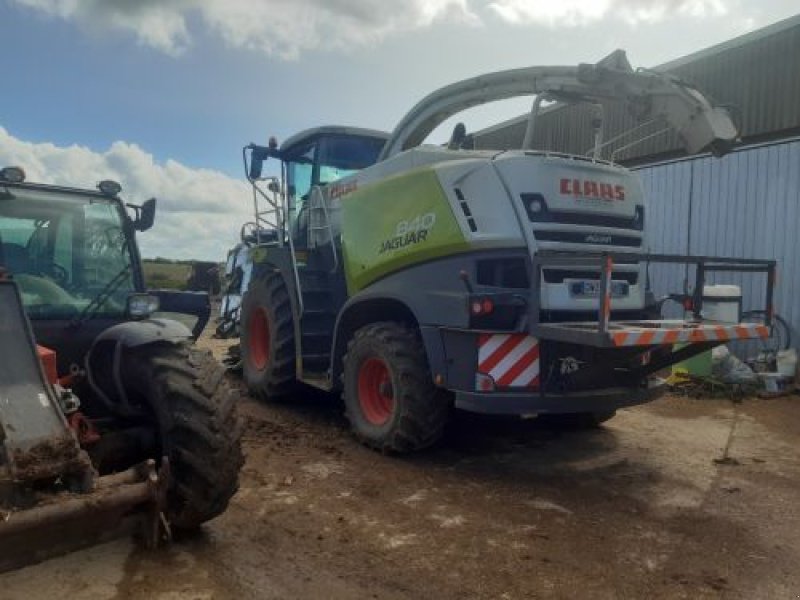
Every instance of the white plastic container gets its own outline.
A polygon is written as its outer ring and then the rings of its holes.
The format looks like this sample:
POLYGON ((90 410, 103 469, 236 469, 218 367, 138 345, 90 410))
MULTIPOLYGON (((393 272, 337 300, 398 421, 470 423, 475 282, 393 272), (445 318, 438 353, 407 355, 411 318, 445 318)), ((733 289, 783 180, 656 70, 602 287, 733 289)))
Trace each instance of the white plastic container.
POLYGON ((739 323, 741 318, 742 295, 741 288, 735 285, 705 285, 703 291, 703 300, 702 315, 703 319, 723 323, 739 323))
POLYGON ((792 348, 791 349, 778 352, 776 357, 777 371, 783 376, 794 380, 798 365, 798 356, 796 350, 792 348))

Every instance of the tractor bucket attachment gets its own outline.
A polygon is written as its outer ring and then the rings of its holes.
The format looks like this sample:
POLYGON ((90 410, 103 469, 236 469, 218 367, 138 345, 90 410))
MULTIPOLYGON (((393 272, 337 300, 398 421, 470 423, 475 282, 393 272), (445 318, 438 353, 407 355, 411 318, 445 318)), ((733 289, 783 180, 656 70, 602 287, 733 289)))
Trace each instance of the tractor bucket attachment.
POLYGON ((155 547, 163 540, 169 540, 169 529, 162 517, 169 474, 168 464, 164 462, 156 474, 156 461, 150 460, 126 471, 96 479, 92 491, 83 494, 41 492, 37 494, 38 504, 25 508, 0 508, 0 573, 19 568, 125 535, 135 534, 147 548, 155 547))
POLYGON ((0 284, 0 439, 0 572, 107 539, 132 525, 141 529, 147 544, 156 544, 161 534, 160 522, 169 476, 169 466, 165 460, 157 473, 155 461, 149 460, 127 471, 99 478, 86 452, 81 449, 65 417, 63 408, 72 398, 70 392, 54 386, 46 377, 16 285, 12 281, 2 280, 0 284))

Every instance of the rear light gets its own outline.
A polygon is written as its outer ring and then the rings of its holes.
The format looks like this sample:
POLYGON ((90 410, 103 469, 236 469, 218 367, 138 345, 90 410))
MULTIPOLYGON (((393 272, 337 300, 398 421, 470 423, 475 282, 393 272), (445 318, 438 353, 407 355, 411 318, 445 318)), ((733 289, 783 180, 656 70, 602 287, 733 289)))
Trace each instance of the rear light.
POLYGON ((494 303, 492 299, 485 297, 484 298, 478 297, 474 297, 470 299, 470 312, 472 316, 483 316, 491 314, 494 310, 494 303))
POLYGON ((47 380, 50 384, 54 384, 58 383, 57 366, 56 354, 52 349, 37 345, 36 347, 38 356, 45 374, 47 380))
POLYGON ((547 213, 548 209, 547 204, 542 194, 538 193, 525 193, 520 195, 529 218, 533 222, 547 220, 547 213))
POLYGON ((490 392, 495 390, 495 382, 491 376, 481 373, 475 373, 475 387, 476 391, 481 392, 490 392))

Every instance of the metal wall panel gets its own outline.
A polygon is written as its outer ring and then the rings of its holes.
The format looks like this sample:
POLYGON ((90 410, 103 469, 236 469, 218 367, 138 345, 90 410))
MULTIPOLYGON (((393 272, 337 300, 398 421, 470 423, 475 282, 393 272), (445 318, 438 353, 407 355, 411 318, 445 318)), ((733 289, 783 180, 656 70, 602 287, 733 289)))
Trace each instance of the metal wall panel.
MULTIPOLYGON (((774 259, 778 261, 778 283, 775 302, 777 311, 792 324, 794 340, 800 339, 800 204, 800 139, 783 143, 745 148, 720 159, 701 157, 637 169, 646 188, 648 248, 654 252, 774 259)), ((765 276, 719 274, 711 282, 740 284, 743 288, 745 309, 761 309, 764 304, 765 276)), ((657 295, 682 289, 684 272, 668 265, 652 268, 651 281, 657 295)))

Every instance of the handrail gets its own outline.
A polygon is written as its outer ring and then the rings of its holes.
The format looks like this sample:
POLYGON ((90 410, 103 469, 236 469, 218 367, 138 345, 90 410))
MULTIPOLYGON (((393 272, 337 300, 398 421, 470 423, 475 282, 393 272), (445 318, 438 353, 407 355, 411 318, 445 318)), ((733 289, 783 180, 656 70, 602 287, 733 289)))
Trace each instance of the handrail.
POLYGON ((288 243, 290 251, 292 266, 296 289, 297 289, 297 299, 299 311, 299 315, 304 315, 304 305, 299 273, 297 266, 297 261, 293 238, 290 227, 287 227, 286 230, 288 243))
MULTIPOLYGON (((291 227, 284 227, 289 245, 293 274, 297 293, 297 300, 299 312, 301 316, 304 314, 304 305, 302 291, 297 263, 297 259, 291 227)), ((285 163, 280 163, 282 164, 281 168, 282 180, 286 181, 286 168, 285 163)), ((285 190, 281 189, 281 195, 285 194, 285 190)))
POLYGON ((534 328, 540 324, 541 291, 539 286, 542 276, 542 268, 548 266, 566 266, 573 265, 577 262, 598 270, 600 279, 600 289, 598 301, 597 333, 608 333, 611 309, 611 280, 615 262, 620 262, 689 264, 696 267, 694 288, 692 296, 692 312, 695 319, 701 320, 706 273, 715 271, 753 273, 765 273, 767 277, 765 300, 766 326, 771 326, 774 313, 773 303, 777 261, 768 259, 742 259, 727 257, 697 256, 670 254, 646 254, 603 252, 599 253, 587 252, 540 252, 532 256, 533 275, 532 279, 529 321, 534 328))
MULTIPOLYGON (((304 305, 299 274, 297 266, 297 256, 291 229, 288 225, 284 208, 285 202, 278 202, 278 198, 285 200, 284 189, 272 190, 273 196, 271 197, 260 188, 257 180, 250 177, 247 161, 247 150, 252 147, 245 146, 242 152, 245 174, 253 189, 253 205, 256 229, 256 244, 261 245, 261 224, 274 228, 277 232, 277 244, 282 247, 288 242, 292 266, 294 280, 297 292, 297 301, 300 315, 304 314, 304 305), (266 203, 268 208, 262 211, 259 206, 258 199, 259 195, 266 203), (270 215, 274 218, 274 222, 269 219, 270 215)), ((281 180, 286 181, 285 166, 282 162, 281 171, 281 180)), ((272 181, 277 183, 277 178, 271 177, 272 181)))

